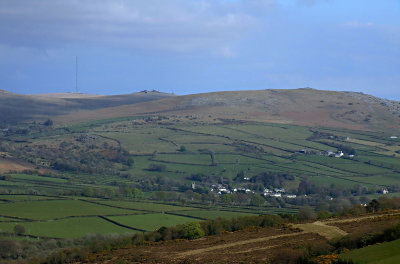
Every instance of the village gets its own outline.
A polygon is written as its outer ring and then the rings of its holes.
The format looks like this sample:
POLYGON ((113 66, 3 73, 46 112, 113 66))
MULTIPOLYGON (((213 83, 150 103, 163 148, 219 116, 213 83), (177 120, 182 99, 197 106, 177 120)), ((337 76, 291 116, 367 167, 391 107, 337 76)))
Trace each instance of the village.
MULTIPOLYGON (((251 190, 247 188, 241 187, 230 189, 228 185, 222 184, 212 184, 210 188, 210 191, 218 194, 219 195, 235 193, 250 193, 255 194, 256 192, 251 190)), ((275 187, 270 189, 269 188, 265 188, 262 194, 266 197, 287 198, 292 199, 297 197, 297 195, 293 194, 288 194, 284 188, 275 187)), ((193 188, 193 183, 192 186, 193 188)))

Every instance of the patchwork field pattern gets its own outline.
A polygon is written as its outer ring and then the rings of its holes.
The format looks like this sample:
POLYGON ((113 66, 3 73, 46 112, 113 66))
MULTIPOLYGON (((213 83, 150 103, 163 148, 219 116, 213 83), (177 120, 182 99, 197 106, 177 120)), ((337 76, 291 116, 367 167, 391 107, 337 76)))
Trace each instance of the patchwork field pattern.
MULTIPOLYGON (((161 121, 147 117, 136 117, 98 121, 88 124, 78 124, 57 128, 53 131, 13 137, 15 144, 53 146, 61 143, 70 145, 83 136, 93 140, 93 148, 103 145, 118 147, 129 153, 134 161, 132 166, 117 162, 112 165, 130 176, 89 173, 59 173, 49 176, 18 172, 9 174, 0 181, 0 189, 4 195, 0 195, 0 229, 4 232, 11 232, 16 223, 23 223, 26 229, 26 235, 62 238, 82 236, 88 233, 132 233, 153 230, 162 226, 180 224, 191 221, 212 218, 271 213, 296 213, 298 207, 288 205, 284 208, 272 207, 253 207, 174 203, 155 201, 152 192, 144 192, 142 198, 153 198, 153 200, 100 199, 74 196, 74 193, 84 193, 87 188, 106 189, 116 193, 118 187, 149 178, 172 179, 190 185, 194 180, 192 175, 204 175, 216 178, 234 179, 240 172, 246 177, 252 177, 264 172, 288 174, 294 177, 284 187, 289 190, 295 190, 303 179, 318 185, 349 187, 357 185, 378 188, 400 185, 400 140, 393 138, 387 133, 299 126, 295 125, 223 120, 207 123, 190 116, 183 116, 161 121), (336 145, 345 145, 356 150, 355 157, 338 158, 325 156, 326 151, 337 151, 336 145), (31 195, 9 195, 22 193, 31 195), (154 170, 155 165, 162 169, 154 170)), ((8 157, 0 157, 2 164, 7 163, 8 157)), ((38 167, 43 160, 31 160, 38 167)))

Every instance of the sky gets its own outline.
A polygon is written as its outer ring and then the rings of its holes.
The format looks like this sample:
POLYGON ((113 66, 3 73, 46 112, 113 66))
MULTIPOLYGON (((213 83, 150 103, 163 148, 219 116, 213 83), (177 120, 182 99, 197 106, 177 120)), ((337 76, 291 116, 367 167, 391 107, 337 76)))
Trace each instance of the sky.
POLYGON ((389 99, 400 100, 400 0, 188 0, 0 0, 0 89, 22 94, 74 92, 76 88, 76 57, 78 57, 78 91, 84 93, 107 94, 122 94, 154 89, 159 91, 178 94, 187 94, 217 91, 267 89, 289 89, 305 87, 329 90, 362 92, 389 99))

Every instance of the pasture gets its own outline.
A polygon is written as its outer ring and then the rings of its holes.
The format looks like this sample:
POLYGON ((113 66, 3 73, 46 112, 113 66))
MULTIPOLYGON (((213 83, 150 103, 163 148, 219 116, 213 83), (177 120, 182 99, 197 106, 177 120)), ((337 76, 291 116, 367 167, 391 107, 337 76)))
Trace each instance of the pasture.
MULTIPOLYGON (((275 199, 260 207, 253 207, 235 202, 229 205, 211 202, 201 195, 210 191, 210 185, 225 182, 231 188, 247 188, 252 178, 264 173, 290 175, 292 179, 285 181, 274 180, 254 191, 261 195, 264 187, 281 187, 292 193, 297 193, 300 182, 305 180, 317 186, 334 187, 344 189, 359 186, 374 189, 400 187, 400 159, 395 152, 400 150, 400 142, 391 140, 386 134, 371 132, 255 122, 216 121, 211 123, 195 121, 182 117, 168 119, 132 117, 120 119, 111 119, 84 124, 71 125, 33 134, 15 135, 12 139, 16 147, 23 149, 40 145, 40 150, 48 148, 55 152, 61 146, 66 146, 78 163, 84 165, 96 158, 105 163, 106 173, 85 171, 53 170, 51 157, 31 158, 30 163, 39 168, 46 165, 50 173, 44 174, 37 171, 32 173, 13 172, 0 179, 0 229, 4 232, 11 232, 15 223, 20 223, 27 229, 26 234, 42 237, 69 238, 83 236, 89 233, 128 233, 153 230, 162 226, 174 225, 201 219, 272 213, 297 213, 298 206, 285 199, 275 199), (166 190, 186 194, 193 182, 198 186, 197 200, 190 196, 180 201, 170 201, 157 198, 157 192, 166 190), (355 157, 329 158, 324 153, 329 150, 336 152, 341 144, 356 150, 355 157), (134 199, 120 194, 126 186, 145 187, 141 197, 134 199), (118 158, 104 161, 103 156, 113 152, 123 152, 132 159, 131 165, 118 158), (77 156, 84 150, 93 155, 88 157, 77 156), (150 178, 154 182, 146 183, 150 178), (306 154, 298 153, 306 150, 306 154), (108 195, 113 198, 104 199, 108 195)), ((376 193, 367 193, 367 197, 377 197, 376 193)), ((7 162, 7 158, 3 158, 2 163, 7 162)), ((390 195, 398 195, 395 190, 390 195)))
POLYGON ((153 201, 137 201, 92 199, 67 199, 63 197, 52 197, 29 195, 1 195, 6 202, 0 203, 0 233, 8 237, 13 233, 14 226, 18 224, 25 228, 25 233, 21 236, 30 236, 42 238, 73 238, 82 237, 89 234, 132 234, 138 232, 153 231, 163 226, 171 226, 209 218, 225 217, 229 218, 246 215, 255 215, 258 209, 254 207, 253 212, 241 212, 236 208, 223 208, 215 207, 208 209, 200 207, 182 206, 153 201))
POLYGON ((357 263, 374 264, 395 264, 400 263, 400 250, 399 252, 400 244, 400 240, 394 240, 396 241, 387 242, 380 244, 370 246, 363 248, 350 251, 346 253, 341 254, 341 258, 347 260, 352 260, 357 263))

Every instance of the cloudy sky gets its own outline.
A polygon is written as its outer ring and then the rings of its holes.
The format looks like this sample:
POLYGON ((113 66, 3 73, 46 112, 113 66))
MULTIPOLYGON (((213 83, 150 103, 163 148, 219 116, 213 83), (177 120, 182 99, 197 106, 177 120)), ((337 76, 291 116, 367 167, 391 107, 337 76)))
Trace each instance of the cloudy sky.
POLYGON ((313 87, 318 89, 360 91, 382 97, 400 100, 400 0, 176 0, 0 0, 0 89, 21 93, 73 92, 75 88, 75 56, 79 59, 78 78, 79 92, 103 94, 129 93, 146 89, 183 94, 228 90, 313 87))

